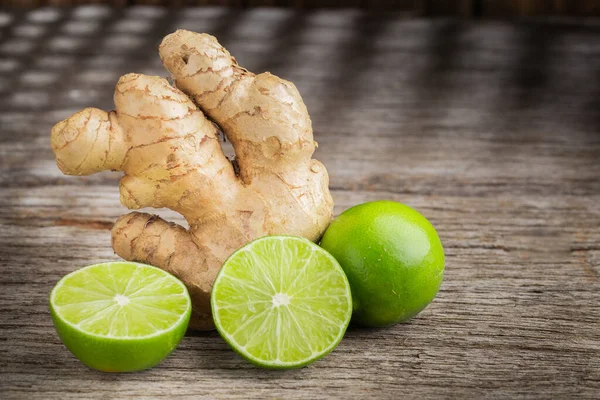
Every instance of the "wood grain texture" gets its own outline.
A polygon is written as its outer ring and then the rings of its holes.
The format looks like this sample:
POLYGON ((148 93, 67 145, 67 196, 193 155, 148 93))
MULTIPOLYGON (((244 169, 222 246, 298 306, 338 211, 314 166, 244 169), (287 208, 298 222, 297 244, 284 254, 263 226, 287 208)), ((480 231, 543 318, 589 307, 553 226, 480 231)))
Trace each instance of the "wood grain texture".
MULTIPOLYGON (((598 398, 600 382, 600 24, 570 20, 518 23, 407 20, 392 13, 376 16, 356 11, 229 10, 220 8, 173 10, 145 7, 114 10, 95 6, 64 10, 38 10, 0 14, 0 397, 4 399, 157 398, 598 398), (296 83, 310 111, 319 147, 316 156, 328 166, 337 213, 357 203, 381 198, 397 200, 417 208, 436 225, 447 254, 446 276, 439 295, 421 315, 406 324, 378 330, 352 328, 333 354, 307 368, 293 371, 264 371, 251 366, 233 353, 216 333, 189 333, 175 352, 159 367, 142 373, 114 375, 87 370, 63 346, 53 329, 47 306, 48 293, 61 276, 84 265, 117 258, 110 247, 109 227, 125 210, 118 200, 117 172, 78 178, 62 176, 55 166, 49 144, 49 130, 55 122, 88 105, 112 109, 112 90, 120 74, 133 71, 166 76, 155 49, 161 37, 179 27, 213 33, 249 70, 270 71, 296 83)), ((182 222, 176 214, 160 211, 161 215, 182 222)))

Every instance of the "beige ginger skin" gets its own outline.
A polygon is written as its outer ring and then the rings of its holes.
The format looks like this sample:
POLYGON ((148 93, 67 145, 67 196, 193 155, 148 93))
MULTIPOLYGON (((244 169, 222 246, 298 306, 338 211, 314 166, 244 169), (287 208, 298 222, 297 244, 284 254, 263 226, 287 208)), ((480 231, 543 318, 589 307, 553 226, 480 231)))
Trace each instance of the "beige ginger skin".
POLYGON ((120 182, 120 197, 122 204, 131 209, 148 207, 173 209, 185 217, 189 225, 189 230, 150 214, 133 212, 118 218, 112 230, 112 245, 117 254, 127 260, 142 262, 157 266, 179 277, 187 286, 193 302, 193 315, 189 326, 194 329, 212 329, 213 325, 210 308, 210 290, 221 265, 231 253, 251 240, 267 235, 282 234, 302 236, 314 241, 320 238, 332 218, 333 203, 328 187, 328 176, 325 167, 311 157, 315 149, 310 117, 294 84, 267 73, 256 75, 239 66, 234 58, 210 35, 179 30, 164 39, 159 49, 161 60, 174 78, 177 87, 173 87, 164 78, 130 73, 120 78, 114 94, 115 111, 106 112, 95 108, 88 108, 55 125, 51 134, 51 144, 59 167, 64 174, 86 175, 106 170, 123 170, 124 175, 120 182), (237 169, 224 155, 218 139, 216 126, 207 117, 217 124, 235 148, 237 169))

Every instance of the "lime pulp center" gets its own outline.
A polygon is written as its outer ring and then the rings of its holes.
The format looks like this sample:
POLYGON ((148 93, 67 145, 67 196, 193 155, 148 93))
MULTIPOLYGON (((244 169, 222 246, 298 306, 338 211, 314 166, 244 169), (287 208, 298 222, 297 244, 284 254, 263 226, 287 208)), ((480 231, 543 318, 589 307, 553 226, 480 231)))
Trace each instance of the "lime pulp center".
POLYGON ((286 306, 290 304, 290 298, 287 294, 283 293, 277 293, 273 296, 272 300, 273 306, 276 307, 282 306, 286 306))
POLYGON ((118 305, 123 306, 129 304, 130 300, 127 296, 120 294, 118 294, 114 296, 114 300, 116 301, 118 305))

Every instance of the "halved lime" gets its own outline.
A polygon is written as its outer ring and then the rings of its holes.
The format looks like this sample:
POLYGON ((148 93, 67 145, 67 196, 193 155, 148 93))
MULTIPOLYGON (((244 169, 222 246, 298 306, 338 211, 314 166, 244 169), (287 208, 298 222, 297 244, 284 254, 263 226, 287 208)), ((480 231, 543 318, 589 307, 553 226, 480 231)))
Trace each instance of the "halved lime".
POLYGON ((303 238, 288 236, 268 236, 253 241, 232 254, 222 267, 213 285, 211 303, 215 325, 223 338, 240 355, 256 365, 268 368, 294 368, 306 365, 324 356, 336 347, 344 335, 352 313, 350 286, 344 273, 337 261, 327 252, 315 244, 303 238))
POLYGON ((50 294, 50 310, 55 327, 61 339, 69 350, 86 365, 92 368, 109 372, 131 372, 153 367, 165 358, 177 345, 185 333, 191 314, 191 301, 186 288, 178 279, 166 272, 148 265, 130 262, 109 262, 85 267, 67 275, 58 282, 50 294))

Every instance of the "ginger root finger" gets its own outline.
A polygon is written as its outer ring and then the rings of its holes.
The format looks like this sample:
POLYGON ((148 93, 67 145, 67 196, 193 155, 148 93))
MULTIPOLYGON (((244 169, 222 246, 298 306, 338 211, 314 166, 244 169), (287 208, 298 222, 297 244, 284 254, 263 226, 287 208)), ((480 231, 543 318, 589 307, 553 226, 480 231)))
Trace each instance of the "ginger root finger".
POLYGON ((156 266, 180 278, 187 287, 194 306, 190 327, 194 329, 205 330, 214 328, 211 316, 210 305, 210 291, 220 265, 211 259, 207 259, 206 253, 195 244, 190 233, 181 226, 166 221, 157 216, 144 213, 133 212, 123 216, 118 219, 112 229, 112 245, 115 253, 127 260, 140 262, 156 266))
POLYGON ((249 183, 254 175, 261 175, 266 170, 279 172, 296 167, 296 162, 308 162, 315 149, 310 118, 299 93, 293 84, 269 73, 256 75, 239 66, 234 58, 212 36, 179 29, 165 38, 158 49, 164 65, 174 77, 178 88, 190 96, 203 111, 219 125, 234 147, 244 182, 249 183))
POLYGON ((57 165, 63 173, 70 175, 87 175, 105 170, 121 170, 127 149, 123 135, 114 112, 109 113, 95 108, 87 108, 54 125, 51 134, 51 145, 55 154, 57 165))

